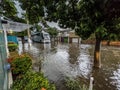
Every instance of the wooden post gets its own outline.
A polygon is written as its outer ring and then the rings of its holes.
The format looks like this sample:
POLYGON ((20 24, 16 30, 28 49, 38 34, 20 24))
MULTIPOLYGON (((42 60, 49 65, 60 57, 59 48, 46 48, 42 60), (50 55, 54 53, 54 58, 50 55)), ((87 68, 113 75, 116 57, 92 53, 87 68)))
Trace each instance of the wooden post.
POLYGON ((68 45, 69 43, 69 35, 68 37, 68 45))
POLYGON ((5 25, 3 25, 4 36, 5 42, 5 46, 7 54, 7 58, 8 58, 10 54, 9 53, 8 45, 7 34, 6 32, 8 28, 7 29, 7 24, 5 25))
MULTIPOLYGON (((30 40, 31 36, 30 33, 29 26, 28 27, 27 31, 28 37, 28 45, 31 46, 31 38, 30 40)), ((29 23, 28 19, 27 21, 27 25, 30 25, 29 24, 29 23)))

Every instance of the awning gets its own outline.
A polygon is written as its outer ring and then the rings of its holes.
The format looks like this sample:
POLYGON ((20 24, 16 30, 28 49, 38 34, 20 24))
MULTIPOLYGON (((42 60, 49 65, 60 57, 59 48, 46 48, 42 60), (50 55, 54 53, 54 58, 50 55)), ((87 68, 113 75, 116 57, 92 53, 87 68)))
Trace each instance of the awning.
MULTIPOLYGON (((5 40, 5 44, 7 55, 8 58, 9 56, 8 43, 7 39, 7 35, 6 31, 10 31, 11 30, 15 32, 21 32, 27 29, 28 28, 32 27, 32 25, 25 24, 23 23, 15 22, 7 20, 2 20, 2 23, 3 29, 0 29, 4 31, 4 34, 5 38, 4 36, 5 40)), ((29 38, 28 40, 30 41, 29 38)))
POLYGON ((32 27, 32 25, 22 23, 10 21, 6 20, 2 20, 2 22, 8 22, 6 23, 2 23, 3 27, 6 28, 7 31, 11 30, 17 32, 21 32, 27 29, 28 28, 32 27))

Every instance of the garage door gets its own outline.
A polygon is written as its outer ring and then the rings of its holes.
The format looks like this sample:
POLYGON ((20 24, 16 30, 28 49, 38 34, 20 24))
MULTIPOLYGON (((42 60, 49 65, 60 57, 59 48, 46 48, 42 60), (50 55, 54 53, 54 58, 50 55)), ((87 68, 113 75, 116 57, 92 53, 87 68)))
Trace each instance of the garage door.
POLYGON ((78 43, 78 38, 72 38, 72 42, 74 43, 78 43))

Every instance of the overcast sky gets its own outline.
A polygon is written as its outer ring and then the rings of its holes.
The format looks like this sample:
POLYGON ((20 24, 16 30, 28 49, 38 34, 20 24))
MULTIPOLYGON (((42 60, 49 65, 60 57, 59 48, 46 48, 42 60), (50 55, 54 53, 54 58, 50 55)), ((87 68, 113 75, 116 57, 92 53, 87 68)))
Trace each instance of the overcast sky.
POLYGON ((24 11, 20 8, 18 1, 15 1, 15 4, 17 5, 15 5, 18 11, 18 16, 21 17, 22 17, 21 13, 24 11))

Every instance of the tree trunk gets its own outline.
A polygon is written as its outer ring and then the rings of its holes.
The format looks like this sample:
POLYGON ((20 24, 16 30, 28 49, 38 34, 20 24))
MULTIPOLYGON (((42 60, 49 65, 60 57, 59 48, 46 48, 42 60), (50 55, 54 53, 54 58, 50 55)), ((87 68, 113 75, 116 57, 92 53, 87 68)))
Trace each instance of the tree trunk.
POLYGON ((108 46, 110 46, 110 40, 108 40, 107 43, 108 46))
POLYGON ((101 54, 100 50, 101 44, 101 40, 100 39, 96 39, 96 41, 94 53, 94 67, 96 68, 100 68, 101 66, 101 55, 100 52, 101 54))

